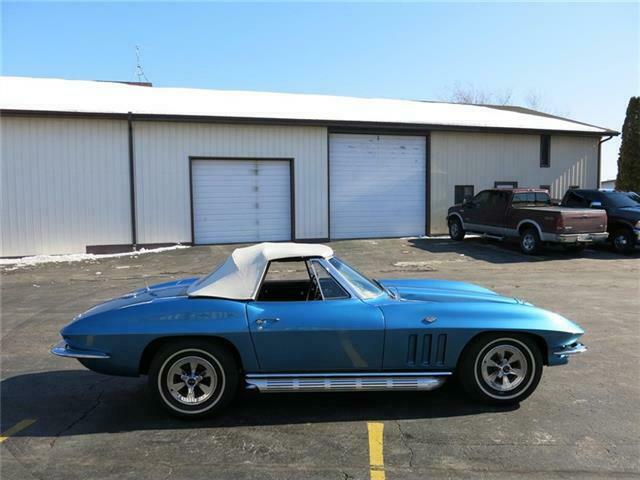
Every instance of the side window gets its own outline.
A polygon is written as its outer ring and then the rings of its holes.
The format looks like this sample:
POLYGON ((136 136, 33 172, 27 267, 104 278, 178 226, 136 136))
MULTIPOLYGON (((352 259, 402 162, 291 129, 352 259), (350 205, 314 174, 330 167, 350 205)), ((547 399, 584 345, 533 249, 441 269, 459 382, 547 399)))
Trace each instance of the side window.
POLYGON ((550 167, 550 139, 551 141, 550 135, 540 135, 540 168, 546 168, 550 167))
POLYGON ((477 204, 479 205, 477 206, 486 206, 489 200, 490 191, 482 191, 474 197, 473 202, 477 204))
POLYGON ((461 204, 465 200, 471 200, 474 195, 474 185, 455 185, 455 199, 454 204, 461 204))
POLYGON ((349 298, 349 295, 337 281, 331 275, 320 262, 314 260, 310 262, 311 269, 317 280, 323 300, 328 300, 349 298))
POLYGON ((303 301, 315 299, 309 272, 306 262, 302 260, 297 260, 293 261, 271 261, 268 266, 258 297, 258 301, 303 301))
POLYGON ((567 196, 566 206, 571 207, 588 207, 589 202, 578 194, 574 192, 569 192, 567 196))
POLYGON ((495 181, 494 184, 494 188, 501 189, 509 189, 518 188, 518 182, 516 181, 495 181))
POLYGON ((501 192, 495 191, 490 193, 488 206, 493 209, 500 210, 506 208, 507 198, 507 192, 501 192))

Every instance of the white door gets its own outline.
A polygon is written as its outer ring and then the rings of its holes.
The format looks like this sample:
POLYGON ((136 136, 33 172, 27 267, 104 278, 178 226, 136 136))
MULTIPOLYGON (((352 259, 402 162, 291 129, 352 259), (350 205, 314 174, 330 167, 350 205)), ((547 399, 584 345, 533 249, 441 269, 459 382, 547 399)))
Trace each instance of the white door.
POLYGON ((291 215, 290 164, 285 160, 208 160, 194 160, 192 164, 192 187, 194 243, 202 244, 271 241, 291 240, 291 215))
POLYGON ((332 238, 356 238, 418 236, 425 234, 426 198, 426 137, 420 136, 341 134, 331 134, 330 140, 330 233, 332 238))

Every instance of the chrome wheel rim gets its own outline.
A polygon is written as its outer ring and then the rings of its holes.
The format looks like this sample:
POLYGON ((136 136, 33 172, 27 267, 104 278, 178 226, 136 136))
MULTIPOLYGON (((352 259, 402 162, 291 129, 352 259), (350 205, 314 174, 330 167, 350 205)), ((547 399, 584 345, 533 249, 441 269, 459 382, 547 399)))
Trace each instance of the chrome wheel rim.
POLYGON ((211 398, 216 389, 218 378, 215 370, 212 364, 207 360, 199 356, 188 356, 176 360, 169 368, 166 375, 166 382, 167 388, 172 397, 181 404, 193 406, 202 404, 211 398))
POLYGON ((523 352, 517 347, 510 345, 498 345, 489 350, 483 357, 480 366, 482 377, 486 384, 498 392, 509 392, 519 387, 526 377, 529 368, 527 360, 523 352))
POLYGON ((450 235, 453 237, 457 236, 459 232, 459 227, 458 223, 454 221, 450 225, 450 235))
POLYGON ((529 233, 524 236, 522 240, 522 244, 524 249, 528 251, 532 251, 535 246, 535 239, 533 235, 529 233))

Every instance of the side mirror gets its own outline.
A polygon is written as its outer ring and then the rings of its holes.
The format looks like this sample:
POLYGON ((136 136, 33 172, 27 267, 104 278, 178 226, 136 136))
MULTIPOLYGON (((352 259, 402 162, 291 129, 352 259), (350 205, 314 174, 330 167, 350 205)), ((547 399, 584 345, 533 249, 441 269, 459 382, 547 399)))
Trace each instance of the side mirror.
POLYGON ((462 204, 462 206, 469 208, 473 208, 475 205, 472 199, 464 198, 462 204))
POLYGON ((592 201, 590 204, 589 208, 599 209, 602 208, 602 203, 599 201, 592 201))

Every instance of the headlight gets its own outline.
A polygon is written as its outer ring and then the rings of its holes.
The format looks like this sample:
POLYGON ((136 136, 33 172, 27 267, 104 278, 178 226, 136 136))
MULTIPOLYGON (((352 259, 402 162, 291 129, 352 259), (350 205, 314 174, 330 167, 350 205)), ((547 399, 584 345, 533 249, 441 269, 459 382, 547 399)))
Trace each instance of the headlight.
POLYGON ((640 220, 636 222, 635 227, 636 229, 640 229, 640 220))

